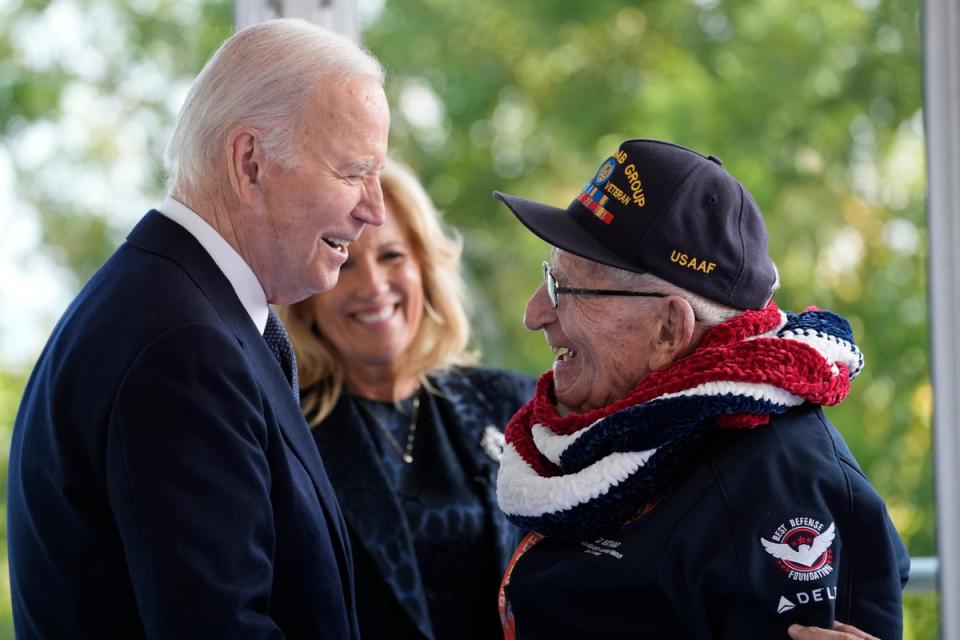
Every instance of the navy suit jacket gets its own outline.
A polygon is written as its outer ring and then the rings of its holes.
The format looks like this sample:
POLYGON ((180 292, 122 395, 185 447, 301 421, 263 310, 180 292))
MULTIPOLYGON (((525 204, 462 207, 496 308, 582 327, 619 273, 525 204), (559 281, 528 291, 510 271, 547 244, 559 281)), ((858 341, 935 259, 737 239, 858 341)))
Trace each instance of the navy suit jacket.
POLYGON ((15 424, 9 464, 8 537, 14 620, 18 638, 357 638, 351 556, 344 522, 320 457, 285 376, 224 275, 191 234, 158 212, 150 212, 84 288, 58 323, 28 383, 15 424))

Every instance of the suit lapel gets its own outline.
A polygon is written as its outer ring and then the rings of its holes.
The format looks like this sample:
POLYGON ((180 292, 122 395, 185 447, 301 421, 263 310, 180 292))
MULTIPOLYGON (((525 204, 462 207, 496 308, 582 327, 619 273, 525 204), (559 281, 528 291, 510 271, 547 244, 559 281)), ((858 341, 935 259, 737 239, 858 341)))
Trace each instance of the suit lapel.
POLYGON ((313 436, 325 462, 348 524, 390 588, 399 603, 425 637, 433 638, 427 604, 412 541, 401 505, 383 471, 376 448, 364 426, 364 422, 355 404, 344 392, 329 416, 313 429, 313 436), (412 590, 398 583, 398 575, 405 572, 414 577, 412 590))
POLYGON ((204 293, 241 344, 269 397, 283 436, 288 445, 310 476, 329 523, 338 535, 332 536, 339 544, 338 552, 344 560, 341 570, 345 570, 344 576, 352 582, 352 565, 346 542, 346 532, 337 502, 322 462, 285 375, 240 301, 226 277, 200 243, 184 228, 156 211, 151 211, 137 224, 127 238, 130 243, 144 250, 164 256, 176 262, 204 293))

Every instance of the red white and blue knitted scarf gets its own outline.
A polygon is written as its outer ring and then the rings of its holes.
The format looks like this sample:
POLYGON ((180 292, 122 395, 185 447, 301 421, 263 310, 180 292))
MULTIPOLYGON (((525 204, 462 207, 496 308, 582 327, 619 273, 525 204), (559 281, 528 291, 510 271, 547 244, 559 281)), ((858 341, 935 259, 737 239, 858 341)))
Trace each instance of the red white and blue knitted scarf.
POLYGON ((625 398, 592 412, 560 416, 555 405, 552 371, 544 374, 538 381, 534 398, 517 412, 506 428, 506 445, 498 479, 498 502, 513 524, 549 536, 584 537, 618 529, 664 492, 697 449, 696 444, 710 428, 751 428, 768 423, 770 417, 807 402, 820 405, 836 405, 848 395, 851 380, 858 375, 864 363, 847 321, 837 314, 812 308, 800 314, 784 313, 771 301, 763 310, 749 311, 708 331, 694 353, 651 373, 625 398))

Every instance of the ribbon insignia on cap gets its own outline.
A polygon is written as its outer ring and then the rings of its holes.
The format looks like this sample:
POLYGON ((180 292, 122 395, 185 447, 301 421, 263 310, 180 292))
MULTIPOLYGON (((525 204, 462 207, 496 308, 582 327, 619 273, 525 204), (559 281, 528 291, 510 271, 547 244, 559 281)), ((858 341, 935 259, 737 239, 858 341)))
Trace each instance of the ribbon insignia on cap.
POLYGON ((609 180, 616 166, 616 160, 611 156, 599 168, 593 180, 587 183, 577 199, 583 205, 605 224, 609 224, 613 221, 614 217, 604 206, 608 200, 608 196, 601 191, 600 187, 609 180))

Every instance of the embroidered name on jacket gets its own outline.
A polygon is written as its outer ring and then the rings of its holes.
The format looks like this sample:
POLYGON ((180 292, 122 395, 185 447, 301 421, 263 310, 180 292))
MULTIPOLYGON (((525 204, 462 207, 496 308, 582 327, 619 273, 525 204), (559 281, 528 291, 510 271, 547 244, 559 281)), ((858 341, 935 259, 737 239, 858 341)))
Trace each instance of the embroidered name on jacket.
POLYGON ((600 537, 591 542, 587 541, 581 541, 580 544, 584 547, 585 553, 596 556, 605 555, 613 558, 619 560, 623 559, 623 553, 617 550, 621 546, 621 542, 600 537))
POLYGON ((761 537, 760 541, 766 552, 776 559, 777 566, 791 579, 802 582, 816 581, 833 573, 833 552, 832 545, 836 535, 834 522, 825 527, 819 520, 807 517, 796 517, 779 526, 771 536, 772 540, 761 537))

